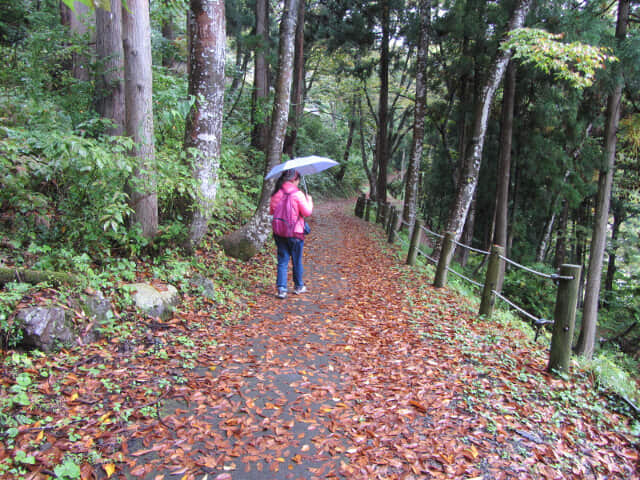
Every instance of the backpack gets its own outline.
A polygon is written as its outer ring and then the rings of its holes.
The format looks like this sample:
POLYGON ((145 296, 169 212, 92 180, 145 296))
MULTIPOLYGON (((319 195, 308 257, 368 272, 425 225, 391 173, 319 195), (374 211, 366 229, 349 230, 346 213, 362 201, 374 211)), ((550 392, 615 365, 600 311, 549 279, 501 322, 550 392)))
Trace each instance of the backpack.
POLYGON ((288 238, 295 237, 294 228, 298 220, 298 214, 293 207, 292 198, 292 193, 283 192, 283 196, 274 210, 272 223, 273 233, 278 236, 288 238))

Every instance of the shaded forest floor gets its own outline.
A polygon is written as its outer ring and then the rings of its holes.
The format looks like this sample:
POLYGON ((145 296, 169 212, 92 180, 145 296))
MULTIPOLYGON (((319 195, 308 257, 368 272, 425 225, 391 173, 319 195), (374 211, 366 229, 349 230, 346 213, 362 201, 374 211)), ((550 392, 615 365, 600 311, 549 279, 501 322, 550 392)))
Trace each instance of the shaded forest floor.
MULTIPOLYGON (((37 403, 31 402, 23 413, 47 419, 23 428, 0 448, 0 460, 21 451, 36 462, 24 461, 25 478, 45 478, 62 465, 80 465, 83 478, 205 479, 274 479, 549 478, 639 478, 636 439, 625 432, 626 419, 608 411, 606 398, 596 395, 587 376, 577 372, 569 382, 545 374, 547 348, 507 325, 475 318, 476 307, 447 290, 433 290, 430 277, 406 266, 376 227, 352 216, 352 203, 328 202, 319 204, 311 222, 312 232, 305 244, 305 277, 309 293, 280 300, 274 297, 275 267, 273 253, 266 252, 237 268, 253 294, 244 300, 249 314, 234 318, 217 315, 188 297, 169 322, 147 321, 135 330, 79 350, 59 353, 54 362, 26 366, 37 384, 37 403)), ((19 374, 5 367, 3 382, 16 381, 19 374)))

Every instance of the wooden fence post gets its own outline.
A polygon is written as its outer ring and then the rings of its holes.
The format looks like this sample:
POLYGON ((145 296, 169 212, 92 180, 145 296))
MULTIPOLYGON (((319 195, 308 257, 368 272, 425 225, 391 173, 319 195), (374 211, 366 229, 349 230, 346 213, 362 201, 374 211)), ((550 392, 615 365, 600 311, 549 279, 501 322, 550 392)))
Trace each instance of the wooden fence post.
POLYGON ((370 220, 370 216, 371 206, 373 202, 371 199, 366 199, 365 202, 365 218, 364 218, 368 223, 370 220))
POLYGON ((356 202, 355 211, 355 215, 360 218, 363 218, 364 210, 365 199, 365 195, 364 194, 360 194, 356 202))
POLYGON ((409 249, 406 263, 411 266, 415 265, 420 244, 421 234, 423 223, 421 220, 416 219, 411 237, 409 249))
POLYGON ((575 265, 564 264, 560 266, 559 275, 566 278, 559 279, 553 326, 552 337, 548 368, 548 372, 561 372, 568 373, 569 371, 578 295, 581 270, 581 266, 575 265))
POLYGON ((497 245, 493 245, 491 249, 480 306, 479 315, 491 316, 493 312, 496 297, 493 292, 501 283, 500 274, 503 270, 501 267, 503 260, 499 257, 504 256, 504 247, 497 245))
POLYGON ((443 237, 442 244, 434 282, 434 287, 441 288, 445 286, 447 281, 448 266, 447 264, 455 245, 454 239, 456 235, 452 232, 446 232, 443 237))
POLYGON ((396 240, 396 232, 398 216, 398 210, 394 207, 392 207, 389 221, 387 226, 388 238, 388 243, 393 244, 396 240))

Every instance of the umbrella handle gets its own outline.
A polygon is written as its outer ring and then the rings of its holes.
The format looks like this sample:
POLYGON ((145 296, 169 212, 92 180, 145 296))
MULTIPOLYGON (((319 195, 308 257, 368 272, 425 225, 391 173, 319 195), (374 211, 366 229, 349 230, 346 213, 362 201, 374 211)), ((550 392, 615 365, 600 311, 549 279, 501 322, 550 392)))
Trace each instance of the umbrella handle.
POLYGON ((301 175, 301 182, 306 195, 308 196, 307 186, 306 183, 304 175, 301 175))

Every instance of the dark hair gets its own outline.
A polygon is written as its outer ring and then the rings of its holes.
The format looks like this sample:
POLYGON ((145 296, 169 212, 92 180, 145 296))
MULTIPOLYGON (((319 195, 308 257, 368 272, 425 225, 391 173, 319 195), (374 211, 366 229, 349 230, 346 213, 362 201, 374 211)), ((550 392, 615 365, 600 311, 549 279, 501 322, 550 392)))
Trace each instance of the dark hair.
POLYGON ((289 181, 293 181, 300 177, 299 173, 295 170, 285 170, 280 176, 276 182, 272 195, 272 196, 276 193, 281 189, 284 182, 289 181))
POLYGON ((286 170, 283 174, 282 176, 284 180, 285 181, 290 181, 295 180, 299 177, 299 173, 294 169, 290 170, 286 170))

